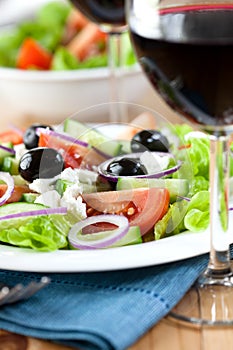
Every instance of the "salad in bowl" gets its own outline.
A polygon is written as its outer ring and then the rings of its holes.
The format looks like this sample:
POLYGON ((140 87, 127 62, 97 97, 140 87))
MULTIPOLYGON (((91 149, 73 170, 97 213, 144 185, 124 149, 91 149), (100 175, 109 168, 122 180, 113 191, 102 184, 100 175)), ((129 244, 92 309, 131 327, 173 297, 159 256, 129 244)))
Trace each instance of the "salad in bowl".
MULTIPOLYGON (((21 120, 26 116, 31 120, 35 122, 39 120, 48 123, 59 123, 69 116, 76 112, 87 108, 91 105, 96 105, 109 102, 109 82, 110 72, 107 66, 107 55, 106 51, 107 40, 106 35, 99 30, 98 26, 90 22, 67 2, 61 1, 51 1, 41 7, 35 14, 33 18, 25 20, 12 27, 1 28, 0 35, 0 111, 8 118, 12 120, 21 120)), ((136 61, 127 32, 122 37, 123 45, 122 56, 122 67, 118 71, 122 81, 121 88, 123 100, 139 104, 149 92, 152 96, 153 90, 136 61)), ((105 115, 95 115, 95 122, 107 120, 108 109, 106 108, 105 115)))
MULTIPOLYGON (((0 134, 0 196, 0 240, 1 244, 32 249, 39 252, 48 252, 58 250, 84 250, 105 249, 135 244, 144 244, 189 231, 198 232, 203 231, 209 226, 209 177, 208 173, 209 153, 209 140, 206 135, 192 130, 190 126, 183 124, 162 127, 158 129, 154 123, 148 123, 146 128, 140 125, 140 117, 128 124, 91 126, 72 118, 67 119, 60 127, 37 124, 32 125, 21 134, 19 130, 13 130, 0 134), (109 128, 114 131, 109 138, 109 128)), ((233 160, 231 156, 231 184, 233 175, 233 160)))
MULTIPOLYGON (((11 68, 24 70, 55 71, 73 70, 107 67, 107 35, 101 31, 97 25, 91 22, 68 2, 56 0, 54 1, 49 1, 36 10, 31 19, 23 20, 17 24, 1 30, 0 39, 0 67, 11 68)), ((127 32, 123 37, 123 58, 124 65, 129 66, 136 63, 136 59, 131 46, 127 32)))

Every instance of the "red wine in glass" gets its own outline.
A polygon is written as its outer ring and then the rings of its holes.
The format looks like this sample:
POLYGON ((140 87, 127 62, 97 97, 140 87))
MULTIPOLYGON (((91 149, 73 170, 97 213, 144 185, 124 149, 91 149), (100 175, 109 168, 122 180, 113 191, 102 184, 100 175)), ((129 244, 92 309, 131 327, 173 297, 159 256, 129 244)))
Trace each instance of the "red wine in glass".
POLYGON ((209 183, 210 201, 210 248, 209 261, 207 267, 197 280, 194 287, 171 314, 176 319, 202 325, 220 326, 233 325, 233 315, 231 303, 233 296, 233 270, 230 258, 230 244, 233 240, 228 229, 229 215, 229 172, 230 154, 229 149, 230 135, 233 131, 233 71, 232 67, 233 57, 233 1, 211 0, 204 3, 199 0, 194 0, 190 3, 186 0, 162 0, 158 1, 144 0, 127 0, 127 16, 131 38, 138 58, 147 76, 156 90, 169 105, 188 121, 210 134, 210 179, 209 183))
POLYGON ((171 107, 181 113, 192 121, 202 125, 208 130, 213 130, 217 126, 225 126, 233 131, 233 71, 232 67, 233 57, 233 10, 225 10, 214 9, 210 10, 196 10, 168 12, 160 12, 160 26, 167 29, 159 32, 158 28, 151 30, 149 36, 143 27, 131 26, 131 36, 138 57, 146 73, 153 85, 171 107))
POLYGON ((124 6, 125 0, 114 0, 110 1, 106 0, 89 0, 85 1, 71 0, 74 5, 87 17, 92 21, 97 23, 101 25, 109 25, 112 27, 121 27, 126 25, 125 11, 124 6))

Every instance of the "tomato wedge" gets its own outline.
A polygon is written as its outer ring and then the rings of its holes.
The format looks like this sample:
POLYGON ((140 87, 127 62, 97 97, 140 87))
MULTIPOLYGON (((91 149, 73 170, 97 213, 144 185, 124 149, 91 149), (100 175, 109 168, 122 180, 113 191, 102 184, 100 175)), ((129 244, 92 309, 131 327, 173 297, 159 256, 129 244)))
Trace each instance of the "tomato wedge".
POLYGON ((129 220, 130 226, 140 226, 141 234, 143 235, 150 231, 154 226, 154 224, 164 216, 168 209, 169 203, 169 193, 167 189, 157 188, 139 188, 131 190, 113 191, 91 193, 82 195, 84 201, 87 205, 87 215, 94 215, 102 213, 109 214, 117 214, 126 216, 129 220))
POLYGON ((41 133, 39 138, 38 145, 40 147, 49 147, 55 149, 59 152, 60 152, 65 162, 65 167, 78 168, 79 168, 81 164, 83 159, 88 152, 88 148, 77 144, 71 143, 55 136, 47 134, 41 133))
POLYGON ((33 39, 31 38, 27 38, 23 43, 19 51, 16 64, 17 68, 24 69, 28 69, 35 68, 43 70, 48 70, 50 67, 52 59, 52 55, 40 45, 33 39))
POLYGON ((74 143, 67 141, 55 136, 43 133, 41 133, 39 138, 38 147, 49 147, 55 149, 60 152, 65 162, 65 167, 78 168, 82 168, 91 169, 95 166, 106 160, 106 159, 93 148, 87 147, 74 143))
POLYGON ((0 133, 0 143, 11 142, 9 143, 15 144, 13 145, 19 144, 23 142, 23 138, 22 133, 21 135, 19 131, 12 130, 14 129, 11 129, 4 131, 0 133))
MULTIPOLYGON (((24 193, 26 193, 31 192, 28 186, 26 185, 15 185, 14 188, 14 190, 11 196, 7 201, 6 203, 11 203, 20 201, 21 198, 24 193)), ((7 189, 7 185, 5 184, 0 184, 0 197, 2 197, 6 191, 7 189)))
POLYGON ((88 56, 92 47, 93 50, 93 46, 98 45, 98 43, 103 42, 106 40, 106 34, 102 32, 99 28, 95 23, 89 22, 72 40, 67 46, 67 49, 75 56, 81 61, 88 57, 88 56))

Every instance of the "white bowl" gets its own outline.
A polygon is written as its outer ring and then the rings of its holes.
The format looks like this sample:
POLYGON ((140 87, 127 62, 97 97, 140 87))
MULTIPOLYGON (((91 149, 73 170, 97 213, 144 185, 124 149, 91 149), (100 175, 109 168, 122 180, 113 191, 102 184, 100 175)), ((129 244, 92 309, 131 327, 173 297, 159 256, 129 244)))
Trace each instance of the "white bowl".
MULTIPOLYGON (((27 118, 33 121, 59 122, 75 113, 96 105, 108 103, 110 98, 109 93, 109 70, 105 68, 69 71, 52 71, 46 72, 40 71, 24 71, 16 69, 0 68, 0 112, 7 118, 13 119, 20 118, 27 118)), ((120 101, 140 104, 148 94, 154 94, 153 90, 139 66, 136 65, 120 71, 121 78, 118 82, 118 88, 120 92, 120 101)), ((92 122, 105 121, 108 119, 108 109, 106 105, 106 115, 89 115, 85 112, 85 118, 92 122)))

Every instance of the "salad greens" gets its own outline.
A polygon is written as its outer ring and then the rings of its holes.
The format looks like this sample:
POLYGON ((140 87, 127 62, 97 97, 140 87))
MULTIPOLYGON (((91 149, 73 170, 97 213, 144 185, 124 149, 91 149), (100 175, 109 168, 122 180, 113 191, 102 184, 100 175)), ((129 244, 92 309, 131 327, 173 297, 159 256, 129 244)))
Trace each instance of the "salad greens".
POLYGON ((201 192, 195 194, 192 198, 188 205, 186 214, 184 218, 184 224, 186 229, 192 231, 197 232, 205 230, 208 227, 209 223, 209 192, 207 191, 199 191, 201 192))
MULTIPOLYGON (((156 224, 154 229, 155 239, 159 239, 180 233, 186 230, 196 232, 205 231, 209 225, 209 163, 210 145, 209 138, 203 134, 200 138, 195 132, 194 134, 191 127, 185 124, 184 124, 174 126, 172 132, 176 134, 181 142, 182 147, 174 147, 173 152, 179 160, 183 161, 183 165, 179 171, 173 174, 173 178, 187 178, 189 181, 189 192, 186 198, 171 205, 166 215, 156 224)), ((230 172, 230 176, 233 177, 233 160, 231 156, 230 172)))
POLYGON ((195 132, 192 137, 192 132, 190 132, 190 128, 187 129, 187 125, 178 125, 178 135, 181 139, 182 144, 183 144, 182 148, 177 148, 173 150, 177 158, 184 162, 182 168, 177 174, 174 174, 175 177, 179 176, 180 177, 189 178, 190 182, 190 191, 189 196, 192 197, 196 193, 202 190, 208 190, 209 186, 209 151, 210 143, 208 137, 196 137, 195 132), (184 140, 184 135, 189 135, 188 140, 184 140), (188 133, 184 133, 188 130, 188 133), (183 136, 180 136, 182 132, 183 136))
POLYGON ((21 220, 17 219, 9 220, 4 221, 4 225, 1 225, 0 236, 0 241, 14 245, 20 247, 29 247, 35 250, 40 251, 51 251, 67 247, 67 235, 71 227, 69 223, 66 218, 60 215, 50 215, 46 216, 42 216, 34 218, 27 219, 21 220))
MULTIPOLYGON (((58 1, 53 1, 46 4, 37 12, 32 20, 28 20, 21 23, 16 27, 3 31, 0 35, 0 66, 15 68, 17 67, 17 58, 25 40, 29 38, 34 40, 44 49, 52 55, 52 62, 49 70, 69 70, 89 68, 103 67, 107 66, 106 42, 102 40, 96 41, 97 49, 89 48, 93 53, 88 55, 85 59, 80 59, 69 50, 68 45, 71 39, 67 37, 69 17, 73 9, 71 4, 58 1)), ((125 65, 131 65, 136 63, 136 59, 131 46, 128 33, 124 33, 123 37, 124 57, 122 58, 125 65)), ((81 30, 76 28, 76 35, 81 30)), ((39 69, 33 66, 28 69, 39 69)), ((87 39, 87 45, 89 45, 87 39)))
POLYGON ((18 26, 4 32, 0 36, 0 48, 1 66, 10 67, 16 67, 16 60, 18 51, 24 40, 29 37, 36 39, 42 46, 51 51, 54 51, 61 42, 65 23, 71 10, 71 6, 60 2, 52 2, 43 6, 38 12, 33 20, 20 23, 18 26))
POLYGON ((104 54, 91 57, 86 60, 82 62, 78 61, 76 57, 69 52, 65 47, 59 47, 55 52, 53 58, 51 68, 51 70, 61 71, 62 70, 86 69, 90 68, 99 67, 103 67, 107 66, 107 56, 104 54))
POLYGON ((209 224, 209 192, 203 190, 193 196, 190 201, 182 200, 171 205, 167 213, 159 222, 155 224, 154 232, 156 240, 178 234, 186 230, 196 232, 204 231, 208 228, 209 224))
MULTIPOLYGON (((27 185, 34 193, 33 201, 44 208, 53 207, 67 207, 67 214, 60 215, 54 214, 31 217, 24 216, 9 220, 0 220, 0 241, 9 244, 21 247, 29 247, 38 251, 52 251, 58 249, 71 249, 67 237, 70 230, 74 223, 86 218, 86 204, 82 202, 81 193, 88 193, 113 190, 104 183, 98 184, 98 174, 92 171, 80 169, 73 169, 68 167, 57 177, 50 179, 38 179, 27 185)), ((166 214, 154 225, 154 235, 153 239, 157 240, 187 231, 198 232, 207 230, 209 223, 209 162, 210 144, 207 136, 193 131, 188 125, 174 125, 171 131, 171 139, 179 140, 171 145, 171 152, 176 160, 183 161, 179 170, 168 175, 161 181, 170 181, 174 179, 187 179, 189 183, 185 196, 171 200, 166 214)), ((15 203, 3 205, 0 209, 0 218, 10 212, 15 211, 15 203)), ((230 158, 230 196, 233 192, 233 157, 230 158)), ((119 185, 115 190, 124 190, 130 185, 120 178, 119 185)), ((132 189, 137 188, 141 181, 131 180, 132 189)), ((88 132, 97 133, 96 140, 98 141, 98 130, 90 129, 88 132)), ((25 200, 26 196, 33 193, 25 193, 19 201, 25 200)), ((0 171, 7 170, 3 168, 4 158, 0 166, 0 171)), ((72 133, 75 126, 72 120, 72 133)), ((18 182, 17 175, 13 178, 18 182)), ((17 159, 12 154, 11 159, 17 159)), ((63 143, 59 140, 61 148, 63 143)), ((95 138, 91 137, 93 142, 95 138)))

